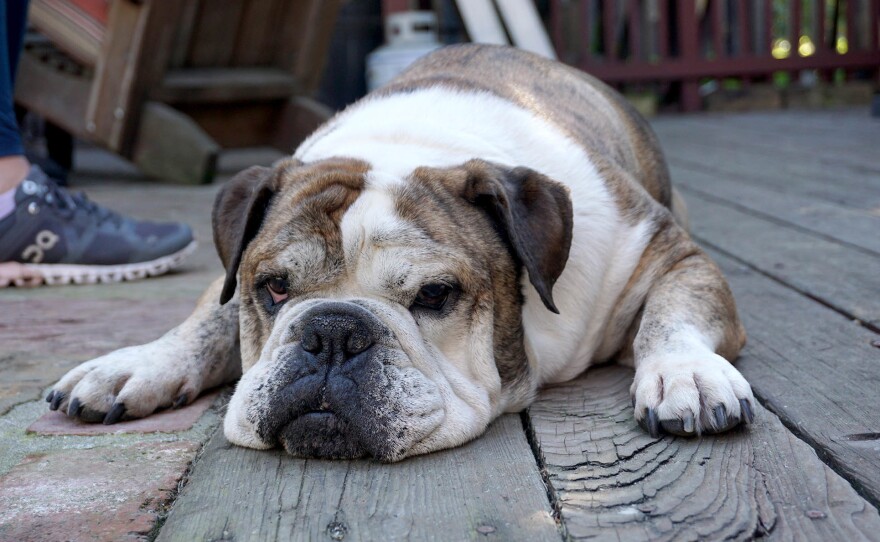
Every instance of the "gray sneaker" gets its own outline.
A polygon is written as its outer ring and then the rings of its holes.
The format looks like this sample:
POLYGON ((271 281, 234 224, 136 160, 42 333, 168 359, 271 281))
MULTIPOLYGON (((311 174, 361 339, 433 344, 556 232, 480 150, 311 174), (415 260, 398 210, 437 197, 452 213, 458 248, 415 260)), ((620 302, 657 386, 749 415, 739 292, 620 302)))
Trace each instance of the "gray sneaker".
POLYGON ((162 274, 178 266, 197 247, 191 229, 185 224, 140 221, 125 217, 91 202, 82 193, 72 193, 54 183, 37 166, 32 166, 29 176, 15 191, 16 210, 0 221, 0 261, 6 273, 0 273, 0 287, 12 284, 20 286, 43 283, 50 284, 113 282, 138 279, 162 274))

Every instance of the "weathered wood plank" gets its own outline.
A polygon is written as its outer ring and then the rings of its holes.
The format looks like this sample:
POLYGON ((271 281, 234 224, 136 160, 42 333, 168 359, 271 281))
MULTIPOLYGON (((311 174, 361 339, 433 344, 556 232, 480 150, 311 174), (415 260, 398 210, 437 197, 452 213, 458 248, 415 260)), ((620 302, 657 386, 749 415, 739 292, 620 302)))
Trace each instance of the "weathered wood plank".
POLYGON ((279 24, 287 31, 279 33, 274 65, 291 72, 301 84, 305 95, 311 95, 319 85, 339 10, 343 2, 339 0, 300 0, 296 2, 286 2, 282 4, 283 10, 279 17, 279 24))
POLYGON ((733 145, 751 148, 758 154, 778 158, 791 157, 861 168, 866 168, 880 173, 880 166, 877 162, 873 152, 880 134, 880 125, 873 123, 866 111, 861 122, 863 130, 857 130, 858 123, 853 119, 839 119, 838 123, 852 126, 852 130, 830 134, 824 128, 812 128, 800 118, 808 115, 787 114, 778 116, 762 115, 698 116, 685 118, 670 124, 668 128, 674 132, 686 131, 693 137, 708 141, 725 148, 733 145))
POLYGON ((831 163, 827 157, 819 153, 809 157, 788 157, 778 153, 765 155, 753 148, 744 147, 738 144, 722 144, 705 134, 696 135, 692 133, 674 134, 658 129, 666 156, 671 163, 738 176, 742 183, 771 186, 786 193, 800 194, 820 200, 833 201, 859 209, 874 210, 880 205, 880 189, 877 172, 831 163))
POLYGON ((112 150, 126 156, 130 156, 134 133, 140 118, 143 103, 150 90, 156 83, 166 67, 171 54, 175 25, 182 5, 177 2, 158 3, 112 2, 110 8, 108 29, 96 67, 86 112, 86 127, 91 137, 112 150))
MULTIPOLYGON (((704 198, 730 205, 741 210, 748 210, 770 220, 781 220, 822 235, 880 254, 880 236, 877 231, 880 224, 880 211, 856 208, 833 201, 821 199, 789 191, 766 184, 743 182, 742 175, 716 171, 693 164, 686 164, 673 160, 670 164, 671 173, 677 187, 698 194, 704 198)), ((756 173, 752 178, 759 181, 763 178, 756 173)))
POLYGON ((177 109, 197 123, 200 127, 224 149, 234 148, 267 146, 272 145, 278 126, 279 120, 288 101, 284 100, 274 100, 262 102, 235 102, 223 103, 179 104, 177 109))
POLYGON ((880 257, 816 236, 805 231, 759 217, 709 199, 699 194, 682 190, 686 197, 693 232, 696 237, 751 264, 763 272, 861 320, 875 326, 880 326, 880 264, 880 257))
POLYGON ((232 63, 237 66, 265 66, 271 64, 275 52, 271 44, 273 32, 267 32, 266 29, 277 22, 276 15, 279 11, 278 0, 251 0, 245 4, 236 38, 235 48, 233 54, 232 63))
POLYGON ((235 101, 252 101, 286 99, 297 93, 300 88, 298 81, 291 73, 274 68, 193 68, 170 71, 165 75, 160 87, 154 95, 156 100, 175 104, 190 103, 221 103, 235 101))
POLYGON ((188 60, 192 42, 192 36, 195 30, 197 18, 200 11, 201 0, 181 0, 181 5, 178 22, 171 49, 168 66, 169 69, 175 69, 183 67, 188 60))
POLYGON ((199 10, 189 48, 186 65, 193 67, 215 67, 228 66, 233 57, 237 35, 242 21, 241 17, 245 4, 245 0, 225 0, 221 8, 214 2, 208 1, 202 2, 199 10))
POLYGON ((86 106, 90 90, 90 81, 85 77, 57 71, 26 50, 21 57, 16 83, 16 92, 15 99, 17 103, 53 122, 79 137, 89 139, 90 135, 86 128, 86 106), (54 92, 46 92, 45 88, 51 88, 54 92))
POLYGON ((211 182, 215 176, 220 147, 191 119, 179 111, 165 104, 151 101, 144 105, 135 145, 132 154, 132 160, 144 173, 157 178, 184 184, 202 184, 211 182))
POLYGON ((710 254, 722 268, 735 294, 740 315, 748 332, 748 344, 737 366, 750 382, 756 395, 790 427, 794 427, 801 436, 819 450, 824 458, 876 504, 880 502, 880 382, 880 350, 872 344, 880 339, 879 335, 718 253, 710 250, 710 254))
POLYGON ((822 463, 810 447, 792 435, 775 416, 758 406, 756 422, 746 430, 738 430, 721 436, 690 439, 675 437, 651 438, 634 422, 628 389, 632 378, 631 370, 618 366, 595 368, 579 379, 543 391, 529 412, 535 438, 569 538, 628 541, 645 540, 745 540, 761 537, 777 540, 876 540, 880 522, 878 511, 856 493, 850 484, 822 463))
POLYGON ((810 150, 835 154, 839 152, 860 159, 871 158, 871 152, 880 136, 880 125, 871 116, 868 107, 861 107, 805 114, 801 111, 793 112, 764 112, 720 117, 708 116, 696 116, 686 119, 685 126, 717 132, 719 123, 732 135, 753 139, 757 136, 772 143, 771 148, 810 150))
POLYGON ((482 438, 461 447, 388 465, 370 461, 339 461, 299 460, 276 451, 254 451, 230 445, 220 433, 213 437, 158 536, 159 541, 224 540, 424 540, 559 540, 559 534, 534 457, 526 440, 519 416, 507 415, 496 421, 482 438))
POLYGON ((273 139, 273 146, 287 154, 292 153, 301 142, 332 116, 333 111, 316 100, 304 97, 297 97, 290 99, 279 115, 276 132, 273 139))

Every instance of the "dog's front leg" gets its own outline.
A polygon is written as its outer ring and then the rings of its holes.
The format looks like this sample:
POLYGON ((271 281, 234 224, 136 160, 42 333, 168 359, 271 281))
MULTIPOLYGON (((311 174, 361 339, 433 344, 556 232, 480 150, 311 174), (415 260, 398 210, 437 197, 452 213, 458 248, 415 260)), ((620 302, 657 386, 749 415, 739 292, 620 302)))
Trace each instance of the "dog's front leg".
POLYGON ((199 300, 195 311, 180 325, 151 343, 121 349, 82 364, 67 373, 52 389, 47 398, 51 409, 66 412, 69 416, 92 422, 114 423, 120 420, 148 416, 159 408, 178 407, 190 403, 203 391, 237 379, 241 373, 239 337, 238 302, 237 296, 225 305, 218 304, 224 279, 219 279, 212 284, 199 300))
POLYGON ((679 243, 665 254, 676 254, 659 272, 647 294, 633 344, 633 360, 636 370, 635 379, 631 389, 637 421, 655 437, 662 429, 672 434, 687 435, 719 432, 732 428, 743 420, 751 422, 753 415, 752 407, 754 400, 749 384, 728 360, 734 360, 745 342, 745 334, 738 318, 732 294, 718 267, 690 241, 679 238, 679 243))

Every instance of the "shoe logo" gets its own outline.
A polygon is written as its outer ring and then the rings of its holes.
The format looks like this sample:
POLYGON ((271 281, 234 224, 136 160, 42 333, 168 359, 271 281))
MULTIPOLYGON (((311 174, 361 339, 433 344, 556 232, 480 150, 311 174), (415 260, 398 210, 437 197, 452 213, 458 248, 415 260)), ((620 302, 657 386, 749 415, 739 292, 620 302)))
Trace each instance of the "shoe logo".
POLYGON ((37 264, 43 260, 45 251, 50 250, 57 244, 60 236, 49 230, 43 230, 36 234, 34 243, 26 247, 22 254, 22 259, 27 262, 37 264))

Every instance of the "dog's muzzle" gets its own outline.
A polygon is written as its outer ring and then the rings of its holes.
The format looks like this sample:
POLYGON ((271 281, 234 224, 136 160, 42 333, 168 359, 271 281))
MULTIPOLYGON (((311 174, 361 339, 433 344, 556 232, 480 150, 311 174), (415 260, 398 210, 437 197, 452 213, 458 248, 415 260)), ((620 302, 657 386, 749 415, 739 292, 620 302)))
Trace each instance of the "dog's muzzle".
POLYGON ((282 381, 259 425, 258 431, 264 440, 280 442, 289 453, 298 457, 353 458, 367 455, 389 460, 399 454, 390 431, 401 423, 400 412, 394 408, 395 398, 389 393, 393 387, 386 369, 389 349, 386 344, 389 332, 378 318, 360 306, 344 302, 324 302, 311 308, 297 320, 298 339, 283 347, 279 353, 278 376, 282 381))

